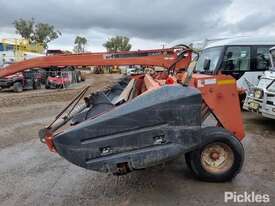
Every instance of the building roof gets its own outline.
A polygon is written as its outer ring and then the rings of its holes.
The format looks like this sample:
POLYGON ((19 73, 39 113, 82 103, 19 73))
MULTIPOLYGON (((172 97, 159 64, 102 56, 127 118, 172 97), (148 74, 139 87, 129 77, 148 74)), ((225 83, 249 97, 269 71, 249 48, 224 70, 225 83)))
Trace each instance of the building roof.
POLYGON ((224 40, 218 41, 217 41, 206 46, 205 48, 209 48, 213 47, 229 45, 275 45, 275 37, 241 37, 237 38, 232 38, 224 40))

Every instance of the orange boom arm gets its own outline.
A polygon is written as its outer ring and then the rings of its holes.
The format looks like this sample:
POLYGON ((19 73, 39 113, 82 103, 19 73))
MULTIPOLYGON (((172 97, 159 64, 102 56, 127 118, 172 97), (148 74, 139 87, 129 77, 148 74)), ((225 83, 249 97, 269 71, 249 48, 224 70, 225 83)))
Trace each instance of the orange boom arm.
MULTIPOLYGON (((120 52, 110 53, 106 52, 96 53, 70 54, 49 56, 39 57, 31 59, 18 62, 10 65, 4 68, 0 69, 0 77, 11 75, 28 69, 37 68, 45 68, 53 66, 108 66, 131 65, 158 66, 167 68, 173 64, 177 58, 177 50, 173 48, 168 49, 143 50, 124 52, 120 52)), ((191 51, 186 50, 185 57, 179 61, 176 65, 175 69, 187 68, 191 60, 191 51)))

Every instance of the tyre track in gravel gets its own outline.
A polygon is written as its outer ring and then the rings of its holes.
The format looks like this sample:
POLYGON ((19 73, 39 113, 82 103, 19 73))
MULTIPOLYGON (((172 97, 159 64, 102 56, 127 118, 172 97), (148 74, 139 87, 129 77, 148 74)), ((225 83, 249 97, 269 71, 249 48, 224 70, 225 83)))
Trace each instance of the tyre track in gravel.
POLYGON ((90 75, 85 82, 73 86, 69 89, 63 90, 45 90, 45 89, 30 91, 26 91, 21 93, 5 92, 0 93, 0 149, 19 143, 25 142, 38 137, 38 130, 47 125, 62 108, 71 100, 85 87, 89 85, 91 86, 90 92, 94 92, 102 89, 115 83, 122 75, 106 75, 90 75))
POLYGON ((43 89, 39 90, 25 91, 21 93, 7 92, 0 92, 0 109, 3 108, 19 106, 25 106, 31 104, 39 104, 49 102, 63 102, 70 101, 73 97, 77 95, 77 93, 90 84, 91 88, 90 91, 94 92, 100 90, 109 85, 113 84, 117 79, 122 76, 118 74, 105 74, 103 75, 89 75, 86 80, 86 81, 79 84, 71 85, 70 89, 65 89, 49 90, 43 89))

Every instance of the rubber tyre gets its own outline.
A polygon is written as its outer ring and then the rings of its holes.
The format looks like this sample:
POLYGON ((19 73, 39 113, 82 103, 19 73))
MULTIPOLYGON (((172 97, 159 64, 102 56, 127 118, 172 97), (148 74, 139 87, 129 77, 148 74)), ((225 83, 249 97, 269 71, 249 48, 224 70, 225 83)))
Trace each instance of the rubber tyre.
POLYGON ((46 81, 45 85, 45 89, 51 89, 50 83, 47 79, 46 81))
POLYGON ((191 165, 191 157, 190 156, 191 152, 185 154, 185 158, 186 164, 191 171, 193 171, 191 165))
POLYGON ((77 83, 81 82, 81 72, 80 71, 76 71, 76 81, 77 83))
POLYGON ((81 81, 85 81, 86 79, 85 73, 80 73, 81 79, 81 81))
POLYGON ((243 108, 243 106, 245 102, 246 96, 247 96, 246 93, 242 93, 244 94, 240 94, 239 97, 240 104, 241 110, 245 111, 243 108))
POLYGON ((187 160, 188 158, 190 168, 194 172, 195 176, 201 180, 211 182, 224 182, 232 180, 240 171, 242 167, 244 160, 244 150, 242 145, 238 139, 229 132, 223 128, 213 127, 209 127, 201 130, 201 135, 203 142, 199 149, 186 154, 187 160), (221 143, 225 144, 230 147, 233 153, 234 158, 232 166, 226 171, 222 173, 211 173, 205 170, 202 165, 201 160, 201 156, 202 152, 206 146, 213 143, 221 143))
POLYGON ((66 83, 60 87, 64 88, 62 89, 67 89, 68 88, 70 84, 68 83, 66 83))
POLYGON ((23 84, 22 86, 21 82, 15 82, 13 86, 14 86, 14 92, 18 92, 18 93, 23 91, 23 84))
POLYGON ((41 82, 38 80, 34 80, 33 87, 34 91, 35 90, 41 89, 41 82))

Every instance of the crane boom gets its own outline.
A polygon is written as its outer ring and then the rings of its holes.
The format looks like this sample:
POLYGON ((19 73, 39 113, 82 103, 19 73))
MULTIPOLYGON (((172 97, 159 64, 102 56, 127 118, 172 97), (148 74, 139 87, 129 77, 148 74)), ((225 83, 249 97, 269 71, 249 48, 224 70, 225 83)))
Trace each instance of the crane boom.
MULTIPOLYGON (((47 68, 53 66, 109 66, 132 65, 157 66, 159 66, 167 68, 174 64, 177 59, 178 53, 180 51, 175 48, 170 48, 166 49, 144 50, 122 52, 103 52, 93 53, 73 54, 69 54, 48 56, 38 57, 22 61, 9 65, 4 68, 0 68, 0 77, 4 77, 10 75, 29 69, 38 68, 47 68)), ((183 50, 186 52, 185 56, 181 60, 176 63, 175 67, 176 69, 187 68, 191 60, 191 50, 181 48, 181 52, 183 50)))

